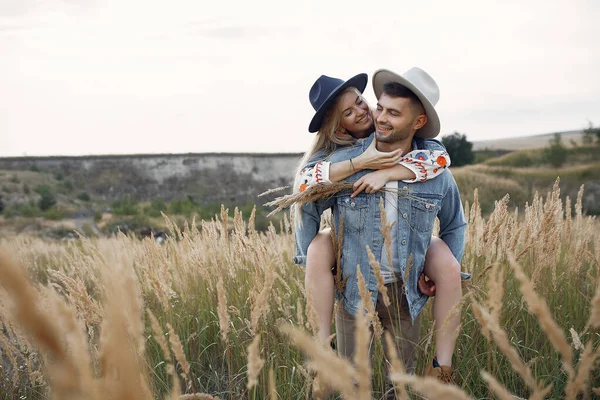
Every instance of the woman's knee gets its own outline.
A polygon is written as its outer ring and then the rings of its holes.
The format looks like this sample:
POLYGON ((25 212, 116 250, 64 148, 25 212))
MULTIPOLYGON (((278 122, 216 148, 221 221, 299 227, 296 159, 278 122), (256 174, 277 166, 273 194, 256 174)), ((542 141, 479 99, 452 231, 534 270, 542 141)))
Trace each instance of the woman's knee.
POLYGON ((307 257, 314 260, 323 262, 329 264, 333 264, 334 260, 334 256, 332 239, 330 234, 330 230, 328 227, 327 229, 321 230, 315 237, 310 244, 308 248, 307 257))
POLYGON ((450 281, 457 284, 460 284, 460 275, 461 267, 447 245, 440 238, 433 238, 430 246, 426 255, 425 272, 428 277, 434 280, 438 280, 450 281))

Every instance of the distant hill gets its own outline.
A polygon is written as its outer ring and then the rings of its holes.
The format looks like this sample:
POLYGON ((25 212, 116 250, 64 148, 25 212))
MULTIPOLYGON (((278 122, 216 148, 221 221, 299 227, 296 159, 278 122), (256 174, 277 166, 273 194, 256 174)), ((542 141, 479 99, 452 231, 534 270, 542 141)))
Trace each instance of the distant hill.
POLYGON ((565 146, 570 146, 572 140, 573 140, 580 144, 583 136, 583 130, 575 130, 569 131, 527 136, 515 137, 511 138, 477 141, 473 141, 473 151, 490 150, 508 150, 512 151, 517 150, 526 150, 547 147, 549 142, 554 136, 557 133, 561 134, 565 146))
POLYGON ((167 212, 171 216, 190 216, 196 213, 203 218, 210 218, 219 212, 221 203, 231 208, 238 206, 249 216, 253 205, 257 204, 256 227, 264 231, 270 222, 277 223, 278 218, 266 220, 267 209, 260 206, 285 192, 277 192, 261 197, 256 197, 269 189, 290 185, 301 154, 212 154, 115 155, 70 157, 24 157, 0 158, 0 209, 0 237, 28 231, 48 231, 51 237, 66 237, 72 229, 98 234, 100 230, 114 232, 116 228, 128 230, 160 226, 163 221, 159 211, 167 212), (42 210, 40 203, 43 194, 55 205, 42 210))
MULTIPOLYGON (((96 235, 102 232, 113 232, 115 228, 162 227, 163 220, 159 212, 164 210, 169 216, 188 217, 195 213, 203 218, 210 218, 219 212, 221 203, 230 208, 238 205, 248 216, 254 204, 258 205, 256 217, 257 225, 264 229, 277 220, 265 218, 270 209, 260 206, 277 196, 288 193, 289 189, 262 197, 256 196, 269 189, 289 185, 302 154, 198 154, 113 155, 69 157, 24 157, 0 158, 0 210, 0 237, 21 232, 56 231, 56 237, 63 237, 74 229, 96 235), (43 193, 51 193, 56 203, 52 208, 42 210, 40 203, 43 193)), ((543 159, 544 148, 554 134, 475 142, 475 149, 486 149, 487 161, 472 166, 453 168, 453 173, 459 186, 462 198, 472 204, 474 189, 479 189, 479 202, 485 214, 492 211, 495 201, 510 193, 510 206, 522 206, 527 201, 531 202, 536 191, 543 195, 551 189, 557 176, 561 176, 561 195, 576 200, 581 184, 586 185, 582 201, 584 212, 600 215, 600 160, 595 148, 579 146, 570 150, 566 164, 560 169, 550 168, 543 159)), ((581 144, 582 131, 561 132, 565 146, 574 140, 581 144)))
POLYGON ((110 201, 129 195, 140 201, 151 201, 158 198, 168 201, 189 196, 211 203, 244 204, 249 201, 255 201, 258 194, 275 187, 290 185, 301 154, 230 154, 208 153, 206 154, 171 154, 62 157, 24 157, 0 158, 0 171, 5 176, 0 181, 5 186, 4 195, 5 199, 21 192, 18 182, 29 183, 32 190, 39 183, 55 186, 62 186, 65 181, 76 192, 87 192, 93 199, 110 201), (28 172, 37 172, 36 182, 28 182, 27 177, 28 172))

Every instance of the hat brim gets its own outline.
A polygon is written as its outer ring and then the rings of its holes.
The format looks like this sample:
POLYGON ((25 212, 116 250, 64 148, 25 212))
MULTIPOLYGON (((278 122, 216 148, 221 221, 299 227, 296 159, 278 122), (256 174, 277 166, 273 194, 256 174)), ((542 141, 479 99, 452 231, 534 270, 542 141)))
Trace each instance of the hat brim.
POLYGON ((325 113, 333 101, 337 96, 340 93, 345 89, 349 87, 355 87, 363 94, 368 82, 368 75, 365 73, 361 73, 349 79, 334 89, 329 95, 316 112, 309 125, 309 132, 315 133, 320 129, 325 113))
POLYGON ((418 88, 401 76, 391 71, 384 69, 380 69, 375 72, 372 79, 373 89, 378 100, 383 92, 384 85, 391 82, 396 82, 410 89, 420 100, 424 107, 427 118, 427 123, 415 133, 415 137, 428 138, 434 138, 439 135, 441 129, 441 125, 439 117, 433 105, 421 92, 418 88))

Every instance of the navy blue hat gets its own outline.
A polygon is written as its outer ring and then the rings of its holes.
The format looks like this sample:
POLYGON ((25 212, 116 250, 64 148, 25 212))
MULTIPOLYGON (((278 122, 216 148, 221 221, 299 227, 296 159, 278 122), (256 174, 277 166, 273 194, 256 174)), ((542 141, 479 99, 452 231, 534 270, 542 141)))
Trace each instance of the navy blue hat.
POLYGON ((339 93, 349 87, 356 87, 361 93, 365 90, 368 80, 368 75, 364 72, 353 77, 346 81, 337 78, 333 78, 325 75, 320 76, 310 89, 309 98, 312 105, 316 112, 309 125, 309 132, 316 132, 320 129, 324 115, 329 106, 339 93))

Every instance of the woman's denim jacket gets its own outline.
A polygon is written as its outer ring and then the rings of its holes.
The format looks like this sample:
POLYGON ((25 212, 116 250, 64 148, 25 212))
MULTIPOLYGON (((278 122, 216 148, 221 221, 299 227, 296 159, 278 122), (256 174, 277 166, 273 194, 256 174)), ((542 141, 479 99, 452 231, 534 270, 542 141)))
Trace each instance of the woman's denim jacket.
MULTIPOLYGON (((456 259, 460 262, 464 253, 466 222, 457 185, 450 171, 448 170, 435 178, 424 182, 412 183, 399 182, 398 209, 398 220, 394 227, 397 231, 397 252, 400 265, 393 266, 399 279, 408 278, 404 286, 411 317, 414 321, 429 298, 418 291, 417 281, 423 271, 426 252, 429 246, 436 217, 440 220, 439 236, 448 246, 456 259)), ((336 233, 340 225, 340 218, 343 219, 343 237, 341 263, 343 277, 347 279, 342 293, 338 293, 346 310, 354 316, 358 310, 360 300, 357 276, 358 265, 375 303, 378 295, 377 278, 370 265, 366 245, 370 248, 380 263, 384 242, 381 230, 382 217, 379 205, 383 193, 367 194, 363 192, 354 198, 350 198, 351 191, 343 191, 330 198, 303 205, 300 224, 295 226, 296 250, 295 263, 305 267, 308 247, 320 228, 321 213, 331 207, 336 233)), ((317 153, 309 164, 326 158, 333 163, 356 157, 366 150, 375 135, 371 135, 352 146, 339 148, 328 157, 326 153, 317 153)), ((437 141, 413 138, 412 149, 444 150, 443 145, 437 141)), ((354 182, 370 171, 366 170, 357 173, 348 178, 348 182, 354 182)), ((463 279, 469 279, 470 275, 461 273, 463 279)))

